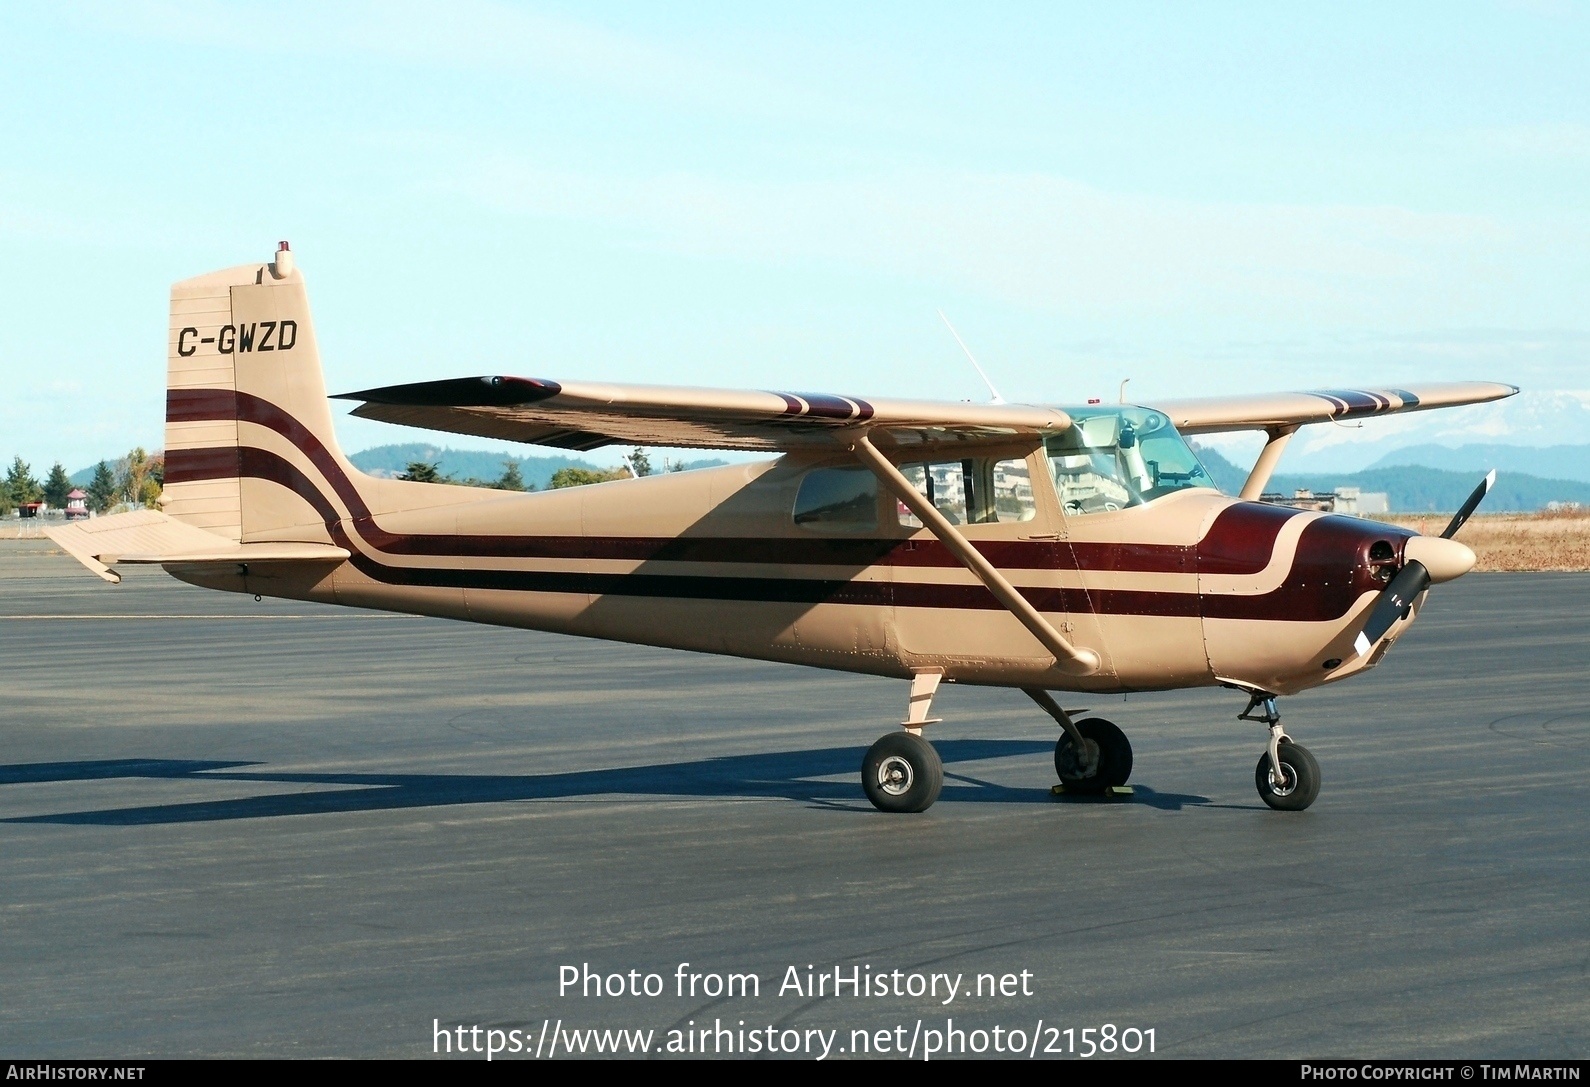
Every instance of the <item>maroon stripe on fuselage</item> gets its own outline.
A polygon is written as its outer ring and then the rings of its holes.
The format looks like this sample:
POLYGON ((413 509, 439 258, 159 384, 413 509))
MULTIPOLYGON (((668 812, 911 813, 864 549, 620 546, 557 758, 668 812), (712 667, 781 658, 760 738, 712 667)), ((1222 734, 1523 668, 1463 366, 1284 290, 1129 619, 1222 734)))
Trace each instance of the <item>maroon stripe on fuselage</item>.
POLYGON ((1319 622, 1340 619, 1365 592, 1380 592, 1385 584, 1375 578, 1368 552, 1376 540, 1388 540, 1400 552, 1402 542, 1416 533, 1390 525, 1369 525, 1354 518, 1333 515, 1314 519, 1301 532, 1291 567, 1282 585, 1267 594, 1249 596, 1202 591, 1202 613, 1205 618, 1238 619, 1260 619, 1319 622))
MULTIPOLYGON (((808 539, 765 537, 605 537, 395 533, 382 528, 371 515, 351 517, 360 534, 380 550, 396 555, 537 559, 651 561, 857 567, 880 565, 899 568, 959 569, 962 565, 939 541, 914 539, 808 539)), ((1168 545, 1087 543, 1074 545, 1045 541, 978 541, 976 549, 999 568, 1015 570, 1074 569, 1103 572, 1195 572, 1196 557, 1192 548, 1168 545)), ((206 461, 206 479, 238 475, 233 449, 174 452, 167 471, 197 479, 186 466, 196 453, 217 453, 206 461)), ((1234 569, 1250 572, 1265 568, 1268 552, 1245 566, 1234 569)))
MULTIPOLYGON (((414 568, 388 565, 362 551, 357 540, 343 527, 337 509, 297 467, 271 451, 245 447, 241 460, 242 474, 278 484, 306 499, 323 519, 335 543, 352 552, 351 564, 373 580, 392 585, 672 598, 839 604, 996 611, 1004 608, 983 586, 777 577, 773 578, 590 572, 414 568)), ((1102 594, 1111 614, 1198 617, 1196 594, 1110 591, 1102 594)), ((1021 593, 1043 612, 1081 612, 1089 609, 1088 593, 1079 588, 1023 587, 1021 593)))
MULTIPOLYGON (((389 565, 364 552, 342 523, 340 512, 301 470, 273 452, 246 446, 239 451, 238 471, 245 476, 274 482, 305 498, 322 518, 335 543, 353 552, 352 564, 372 580, 394 585, 671 598, 845 604, 962 610, 999 610, 1003 607, 982 585, 860 581, 840 579, 669 574, 418 568, 389 565)), ((1308 526, 1300 538, 1298 576, 1271 593, 1254 596, 1202 596, 1203 615, 1221 618, 1308 621, 1334 620, 1345 614, 1364 589, 1343 567, 1343 558, 1366 539, 1363 529, 1346 518, 1322 518, 1308 526)), ((1021 593, 1042 611, 1198 618, 1201 598, 1193 593, 1051 587, 1021 587, 1021 593)), ((195 478, 220 478, 228 470, 216 460, 187 457, 195 451, 173 451, 179 459, 195 460, 195 478)))
POLYGON ((362 496, 344 471, 337 457, 306 427, 295 418, 272 403, 247 393, 238 392, 236 416, 240 422, 251 422, 275 431, 307 457, 332 487, 356 521, 370 519, 372 515, 362 496))
POLYGON ((1197 546, 1198 571, 1202 574, 1224 574, 1251 575, 1265 569, 1272 559, 1277 538, 1285 523, 1303 512, 1297 509, 1243 501, 1228 507, 1217 517, 1197 546))

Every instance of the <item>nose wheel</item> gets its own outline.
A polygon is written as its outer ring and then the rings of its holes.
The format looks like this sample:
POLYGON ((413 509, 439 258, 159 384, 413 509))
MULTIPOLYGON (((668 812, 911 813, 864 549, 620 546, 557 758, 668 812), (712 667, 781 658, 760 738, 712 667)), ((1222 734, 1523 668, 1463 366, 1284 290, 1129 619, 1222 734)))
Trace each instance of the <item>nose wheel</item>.
POLYGON ((1317 761, 1308 749, 1294 742, 1283 731, 1274 696, 1250 692, 1250 703, 1238 719, 1262 722, 1269 726, 1270 737, 1267 749, 1259 760, 1255 772, 1256 788, 1263 802, 1274 810, 1301 811, 1309 807, 1319 795, 1321 776, 1317 761))
POLYGON ((1316 798, 1320 787, 1320 770, 1314 756, 1304 747, 1284 738, 1278 744, 1278 754, 1274 763, 1268 750, 1262 755, 1256 767, 1255 776, 1256 786, 1261 798, 1271 808, 1284 811, 1300 811, 1309 807, 1316 798))

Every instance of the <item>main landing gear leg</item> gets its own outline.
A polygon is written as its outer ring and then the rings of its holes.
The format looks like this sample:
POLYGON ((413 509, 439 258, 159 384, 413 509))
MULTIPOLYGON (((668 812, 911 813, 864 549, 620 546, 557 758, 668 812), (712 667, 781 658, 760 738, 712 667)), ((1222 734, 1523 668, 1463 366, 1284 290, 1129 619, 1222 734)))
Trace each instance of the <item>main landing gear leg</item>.
POLYGON ((1132 770, 1133 758, 1130 742, 1116 725, 1102 718, 1089 718, 1076 723, 1047 691, 1037 688, 1027 688, 1023 691, 1061 726, 1063 733, 1056 745, 1055 764, 1061 783, 1052 790, 1055 794, 1074 793, 1114 796, 1130 796, 1132 791, 1126 784, 1132 770))
POLYGON ((1267 724, 1269 731, 1269 740, 1266 752, 1261 757, 1255 771, 1256 788, 1263 801, 1274 810, 1301 811, 1310 806, 1318 795, 1321 780, 1318 764, 1312 754, 1285 734, 1274 696, 1263 692, 1250 692, 1249 705, 1237 718, 1267 724))
POLYGON ((887 734, 868 749, 862 764, 862 783, 869 801, 881 811, 911 814, 924 811, 936 801, 944 784, 942 763, 935 749, 922 735, 922 728, 941 719, 928 717, 933 697, 943 676, 942 669, 918 671, 913 677, 906 721, 901 722, 904 731, 887 734))

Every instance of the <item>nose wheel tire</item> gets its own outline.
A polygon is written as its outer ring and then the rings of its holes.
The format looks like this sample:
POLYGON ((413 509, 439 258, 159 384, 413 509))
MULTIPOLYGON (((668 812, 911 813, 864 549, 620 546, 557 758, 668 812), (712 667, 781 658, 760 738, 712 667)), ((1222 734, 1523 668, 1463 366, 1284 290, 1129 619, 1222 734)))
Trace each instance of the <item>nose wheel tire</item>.
POLYGON ((1287 811, 1301 811, 1309 807, 1317 797, 1321 781, 1319 766, 1313 755, 1304 747, 1284 738, 1279 745, 1280 774, 1273 771, 1268 750, 1262 755, 1256 768, 1256 786, 1262 800, 1273 809, 1287 811))
POLYGON ((943 769, 941 760, 933 746, 919 735, 906 731, 887 734, 872 745, 864 757, 862 768, 863 787, 870 802, 882 812, 911 813, 924 811, 936 801, 943 786, 943 769))
POLYGON ((1114 723, 1098 718, 1089 718, 1076 723, 1087 745, 1087 751, 1078 751, 1069 730, 1063 733, 1057 743, 1055 751, 1055 767, 1061 782, 1068 792, 1103 792, 1107 787, 1124 785, 1130 776, 1133 760, 1131 745, 1124 733, 1114 723))

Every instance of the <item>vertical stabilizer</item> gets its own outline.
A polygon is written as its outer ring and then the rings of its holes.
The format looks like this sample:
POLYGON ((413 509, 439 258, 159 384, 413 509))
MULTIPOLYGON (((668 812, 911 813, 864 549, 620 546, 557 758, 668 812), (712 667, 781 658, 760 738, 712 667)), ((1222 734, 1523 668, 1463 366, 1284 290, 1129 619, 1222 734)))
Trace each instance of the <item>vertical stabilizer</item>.
POLYGON ((337 449, 303 277, 284 241, 272 262, 238 266, 180 282, 172 287, 169 341, 164 511, 175 519, 232 540, 267 537, 278 531, 322 521, 308 502, 282 494, 281 480, 270 481, 247 469, 250 456, 299 463, 318 458, 352 471, 337 449))

